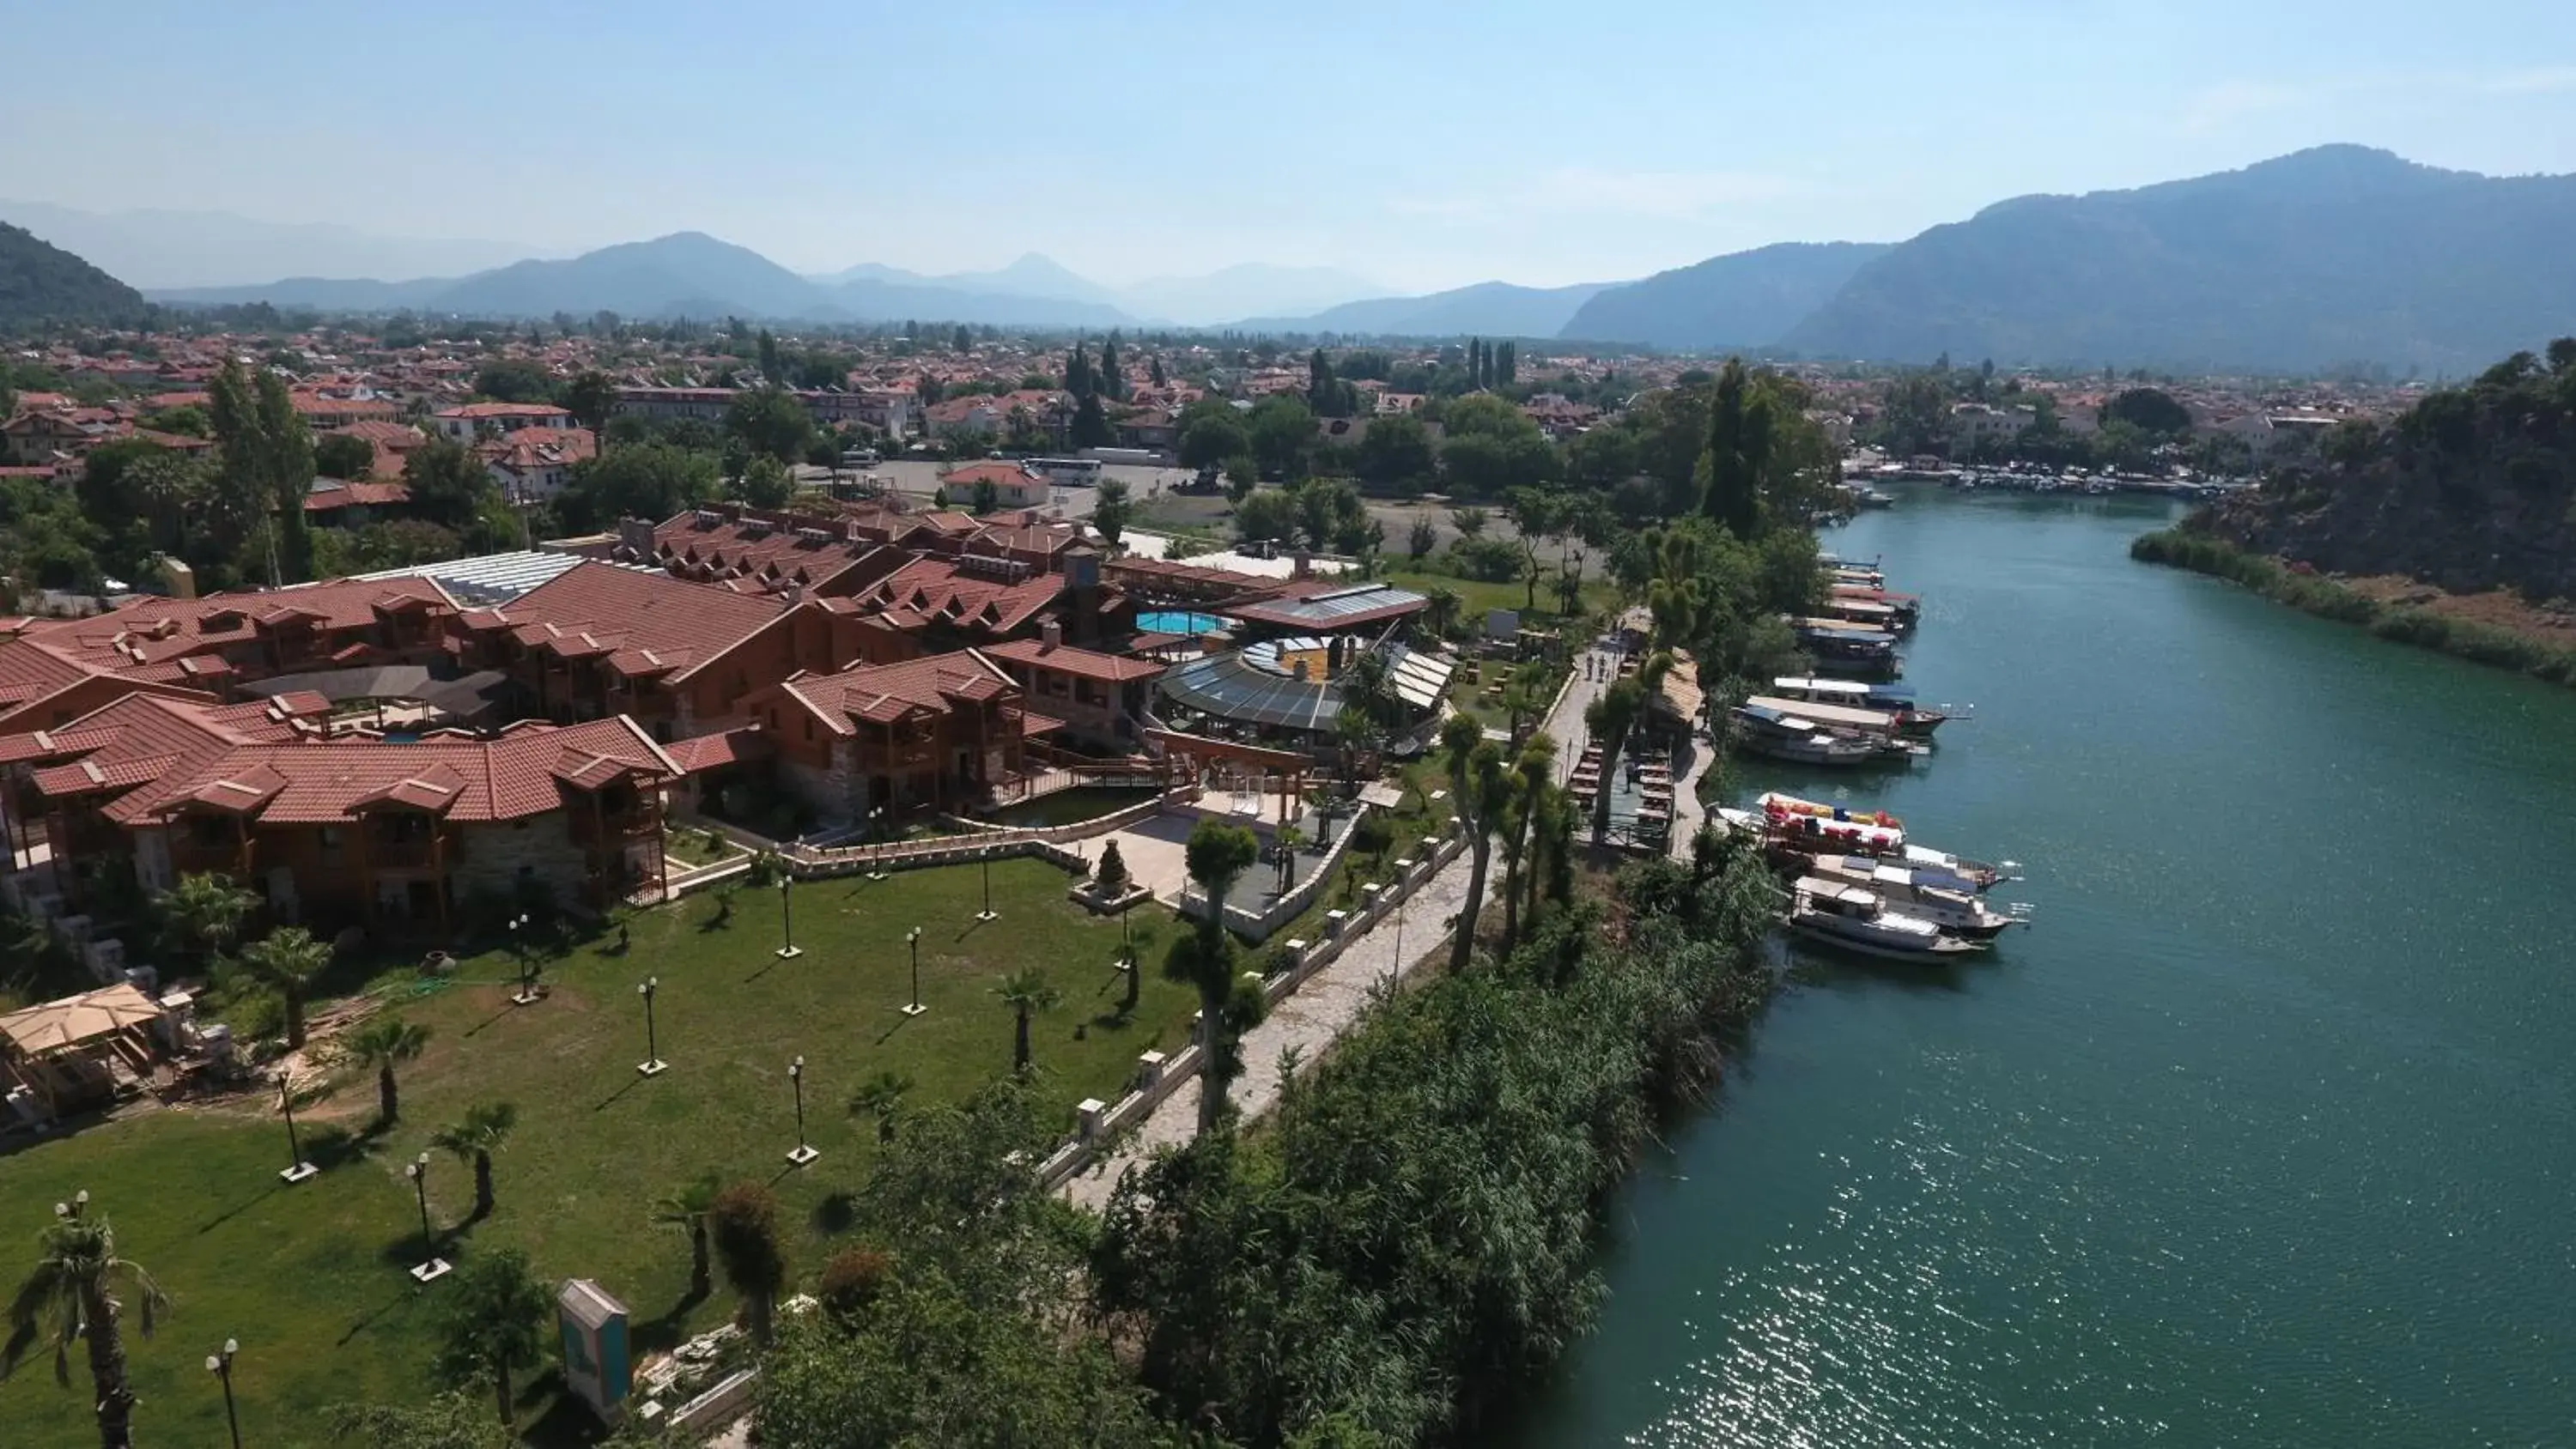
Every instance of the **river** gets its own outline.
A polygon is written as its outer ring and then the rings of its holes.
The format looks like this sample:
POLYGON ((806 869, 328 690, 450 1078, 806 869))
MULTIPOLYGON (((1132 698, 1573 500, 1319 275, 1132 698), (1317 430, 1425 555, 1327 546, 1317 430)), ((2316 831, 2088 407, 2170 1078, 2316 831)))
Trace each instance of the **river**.
POLYGON ((1885 559, 1892 585, 1927 599, 1905 673, 1928 701, 1972 701, 1977 718, 1945 727, 1937 756, 1879 784, 1776 767, 1749 782, 1886 804, 1928 845, 2024 862, 2028 879, 1994 891, 2037 908, 1988 961, 1950 970, 1842 964, 1802 956, 1709 1109, 1676 1126, 1615 1205, 1602 1320, 1522 1417, 1523 1446, 2523 1445, 2576 1443, 2576 1199, 2576 696, 2315 620, 2208 579, 2127 559, 2127 541, 2173 516, 2161 503, 1956 496, 1910 487, 1899 504, 1827 535, 1828 549, 1885 559))

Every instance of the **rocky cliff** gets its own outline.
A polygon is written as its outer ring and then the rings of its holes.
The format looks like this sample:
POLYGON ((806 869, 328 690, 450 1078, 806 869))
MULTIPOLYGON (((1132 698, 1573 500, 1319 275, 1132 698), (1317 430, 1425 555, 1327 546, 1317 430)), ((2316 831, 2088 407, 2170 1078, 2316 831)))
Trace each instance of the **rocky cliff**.
POLYGON ((2183 527, 2248 549, 2347 574, 2404 574, 2459 594, 2509 588, 2534 601, 2576 598, 2576 337, 2551 343, 2545 357, 2518 353, 2466 386, 2434 392, 2387 427, 2347 423, 2328 439, 2316 464, 2281 472, 2256 492, 2197 511, 2183 527))

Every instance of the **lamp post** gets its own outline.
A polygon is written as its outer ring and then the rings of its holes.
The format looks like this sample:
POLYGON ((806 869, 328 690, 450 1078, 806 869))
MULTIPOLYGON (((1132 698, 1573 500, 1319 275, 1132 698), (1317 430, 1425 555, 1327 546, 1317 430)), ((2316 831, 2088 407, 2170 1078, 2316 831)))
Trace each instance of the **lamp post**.
POLYGON ((910 950, 911 972, 911 1002, 901 1010, 905 1017, 916 1017, 928 1009, 920 1002, 919 975, 919 941, 923 933, 919 926, 914 926, 907 934, 906 939, 910 950))
POLYGON ((436 1255, 426 1202, 426 1173, 431 1160, 429 1152, 424 1151, 411 1163, 406 1165, 405 1172, 415 1184, 425 1257, 424 1261, 409 1271, 418 1283, 425 1285, 450 1271, 450 1265, 436 1255))
MULTIPOLYGON (((880 804, 869 811, 870 831, 871 841, 883 841, 885 810, 880 804)), ((865 879, 875 882, 881 882, 888 878, 886 872, 879 866, 873 864, 865 874, 865 879)))
POLYGON ((776 950, 775 955, 782 960, 795 958, 801 954, 801 949, 793 943, 791 898, 792 876, 782 875, 779 882, 782 916, 782 946, 776 950))
POLYGON ((797 1146, 787 1154, 788 1160, 797 1167, 804 1167, 819 1157, 819 1152, 805 1141, 805 1122, 802 1098, 802 1075, 806 1060, 800 1054, 791 1061, 789 1072, 794 1091, 797 1131, 797 1146))
POLYGON ((317 1174, 319 1168, 303 1159, 292 1111, 290 1076, 281 1069, 276 1078, 280 1091, 280 1101, 290 1146, 290 1166, 278 1173, 282 1180, 290 1185, 299 1183, 317 1174))
POLYGON ((992 906, 990 883, 990 868, 994 852, 992 847, 987 847, 981 856, 983 908, 974 919, 979 922, 989 922, 999 918, 992 906))
POLYGON ((231 1379, 232 1362, 238 1351, 238 1340, 227 1338, 218 1354, 209 1354, 206 1360, 207 1370, 218 1378, 222 1386, 232 1449, 242 1449, 231 1379))
POLYGON ((654 1005, 658 986, 658 977, 648 977, 636 987, 642 1001, 647 1028, 648 1050, 647 1059, 637 1065, 639 1075, 650 1078, 667 1070, 667 1065, 658 1056, 654 1005))
POLYGON ((519 991, 510 999, 515 1006, 533 1004, 542 998, 537 993, 537 973, 534 954, 527 936, 530 917, 523 912, 510 919, 507 923, 511 948, 518 965, 520 980, 519 991))

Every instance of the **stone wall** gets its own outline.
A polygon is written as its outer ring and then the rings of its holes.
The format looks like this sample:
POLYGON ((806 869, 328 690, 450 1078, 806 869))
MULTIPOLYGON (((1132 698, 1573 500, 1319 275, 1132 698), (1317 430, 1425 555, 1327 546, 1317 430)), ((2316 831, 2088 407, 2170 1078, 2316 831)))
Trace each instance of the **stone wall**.
POLYGON ((514 892, 523 873, 545 882, 560 903, 579 908, 585 879, 583 852, 571 841, 566 815, 560 809, 518 824, 464 825, 464 850, 451 875, 460 898, 476 890, 488 890, 506 896, 514 892))

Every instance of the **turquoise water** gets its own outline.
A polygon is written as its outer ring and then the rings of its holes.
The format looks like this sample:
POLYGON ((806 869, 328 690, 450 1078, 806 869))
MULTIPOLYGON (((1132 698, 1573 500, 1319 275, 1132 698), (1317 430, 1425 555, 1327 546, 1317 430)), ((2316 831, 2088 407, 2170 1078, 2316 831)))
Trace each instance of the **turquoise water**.
POLYGON ((1193 637, 1225 628, 1229 621, 1219 616, 1193 611, 1164 610, 1139 612, 1136 626, 1143 631, 1193 637))
MULTIPOLYGON (((2129 562, 2126 541, 2170 516, 2163 507, 2113 500, 1967 499, 1911 488, 1826 541, 1845 556, 1885 553, 1893 586, 1924 593, 1927 613, 1905 673, 1927 701, 1973 701, 1977 719, 1945 727, 1937 757, 1867 789, 1927 844, 2027 863, 2029 880, 1996 889, 2038 910, 1986 963, 1946 971, 1797 959, 1792 986, 1755 1027, 1717 1102, 1675 1129, 1616 1204, 1605 1316, 1524 1416, 1524 1446, 2556 1445, 2576 1443, 2576 1001, 2561 903, 2576 855, 2576 696, 2315 621, 2201 577, 2129 562)), ((1831 794, 1838 780, 1774 766, 1746 782, 1831 794)))

